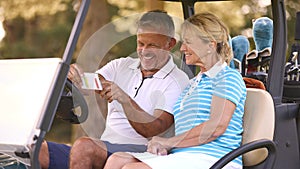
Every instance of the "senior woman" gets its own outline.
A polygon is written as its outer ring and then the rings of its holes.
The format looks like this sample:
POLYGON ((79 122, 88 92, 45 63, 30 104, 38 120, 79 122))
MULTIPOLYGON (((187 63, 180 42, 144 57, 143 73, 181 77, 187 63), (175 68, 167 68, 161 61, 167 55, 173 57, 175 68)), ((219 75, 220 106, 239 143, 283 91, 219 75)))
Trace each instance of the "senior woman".
MULTIPOLYGON (((199 66, 200 70, 196 77, 190 80, 190 83, 180 96, 174 107, 173 112, 175 123, 175 136, 170 138, 164 138, 156 136, 149 141, 147 152, 143 153, 116 153, 109 158, 105 167, 107 169, 145 169, 149 168, 158 169, 206 169, 213 165, 216 161, 229 152, 240 146, 243 129, 242 126, 242 121, 244 109, 244 104, 246 96, 246 88, 243 80, 240 74, 235 70, 229 67, 228 64, 232 57, 232 51, 228 43, 228 37, 229 33, 224 23, 214 15, 210 13, 200 13, 191 17, 184 22, 182 26, 182 38, 183 42, 180 49, 185 55, 187 64, 199 66)), ((235 169, 242 168, 242 159, 239 157, 224 167, 230 169, 235 169)))

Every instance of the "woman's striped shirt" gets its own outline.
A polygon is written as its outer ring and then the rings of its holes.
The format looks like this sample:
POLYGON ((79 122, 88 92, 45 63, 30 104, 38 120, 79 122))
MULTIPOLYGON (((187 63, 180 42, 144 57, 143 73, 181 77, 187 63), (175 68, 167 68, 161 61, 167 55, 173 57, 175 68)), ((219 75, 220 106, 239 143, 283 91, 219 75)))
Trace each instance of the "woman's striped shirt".
MULTIPOLYGON (((226 99, 234 103, 237 106, 227 129, 223 135, 212 141, 206 144, 185 148, 177 148, 172 150, 172 153, 181 152, 202 153, 219 158, 241 145, 241 135, 243 131, 242 125, 242 121, 244 110, 244 104, 246 97, 246 88, 243 80, 240 74, 235 70, 219 62, 208 71, 193 78, 188 86, 183 92, 174 106, 173 113, 175 120, 175 132, 177 136, 208 120, 210 116, 211 102, 213 95, 226 99)), ((233 161, 236 163, 242 164, 241 156, 233 161)))

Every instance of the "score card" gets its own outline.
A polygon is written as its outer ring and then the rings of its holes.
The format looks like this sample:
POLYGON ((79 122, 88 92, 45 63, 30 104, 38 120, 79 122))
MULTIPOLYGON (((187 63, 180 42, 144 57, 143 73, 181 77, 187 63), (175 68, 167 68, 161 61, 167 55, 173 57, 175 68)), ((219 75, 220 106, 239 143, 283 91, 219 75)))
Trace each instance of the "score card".
POLYGON ((83 89, 98 90, 102 90, 102 86, 98 76, 98 74, 94 73, 86 73, 85 71, 81 77, 82 83, 82 87, 83 89))

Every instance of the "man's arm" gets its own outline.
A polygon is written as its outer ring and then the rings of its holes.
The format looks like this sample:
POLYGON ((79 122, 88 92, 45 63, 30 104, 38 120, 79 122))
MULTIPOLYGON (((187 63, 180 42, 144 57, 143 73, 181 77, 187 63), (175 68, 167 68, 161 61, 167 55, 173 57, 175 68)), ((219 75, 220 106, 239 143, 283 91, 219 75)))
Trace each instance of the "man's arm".
MULTIPOLYGON (((102 114, 105 121, 106 121, 108 112, 108 102, 105 98, 97 96, 99 95, 101 91, 96 90, 96 92, 95 90, 97 104, 99 109, 102 114)), ((106 81, 104 77, 102 75, 98 74, 99 79, 102 84, 105 80, 106 81)))
POLYGON ((130 98, 130 102, 124 103, 122 105, 126 115, 130 123, 135 130, 141 135, 147 138, 155 136, 160 134, 164 132, 170 128, 174 122, 173 115, 165 111, 157 109, 154 111, 154 115, 152 116, 147 113, 143 110, 130 98))
MULTIPOLYGON (((86 90, 81 87, 82 85, 81 76, 83 73, 78 65, 74 64, 71 64, 70 67, 69 74, 68 72, 68 77, 76 87, 80 90, 83 95, 91 94, 92 91, 86 90)), ((107 102, 108 104, 107 100, 104 99, 100 97, 96 97, 97 104, 100 112, 102 113, 104 120, 106 120, 108 111, 107 102)), ((99 79, 100 81, 104 81, 105 80, 103 76, 99 75, 99 79)), ((96 96, 99 92, 99 91, 94 91, 96 92, 96 96)))
POLYGON ((152 137, 156 135, 158 135, 164 132, 172 126, 174 120, 173 119, 173 115, 172 115, 165 111, 161 110, 155 110, 153 116, 144 111, 135 101, 131 99, 129 95, 128 95, 118 86, 112 82, 105 80, 101 80, 100 78, 102 85, 103 89, 99 92, 102 97, 110 102, 114 100, 116 100, 121 104, 128 119, 128 120, 134 129, 141 135, 147 138, 152 137))
POLYGON ((107 100, 103 99, 105 98, 99 97, 97 96, 98 94, 96 91, 96 99, 99 110, 101 113, 105 121, 106 121, 108 112, 108 104, 107 100))

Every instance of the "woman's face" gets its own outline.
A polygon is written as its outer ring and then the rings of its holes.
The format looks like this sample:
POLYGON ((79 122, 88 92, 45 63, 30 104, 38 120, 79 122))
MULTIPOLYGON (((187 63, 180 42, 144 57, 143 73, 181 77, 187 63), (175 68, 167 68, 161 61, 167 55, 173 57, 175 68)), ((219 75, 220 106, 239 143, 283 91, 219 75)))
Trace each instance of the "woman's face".
POLYGON ((212 57, 211 56, 213 52, 213 48, 211 47, 211 43, 203 40, 197 35, 191 31, 185 31, 183 34, 183 39, 182 37, 183 42, 181 47, 180 50, 182 52, 185 54, 186 64, 191 65, 196 65, 201 67, 202 68, 206 68, 206 66, 212 57))

